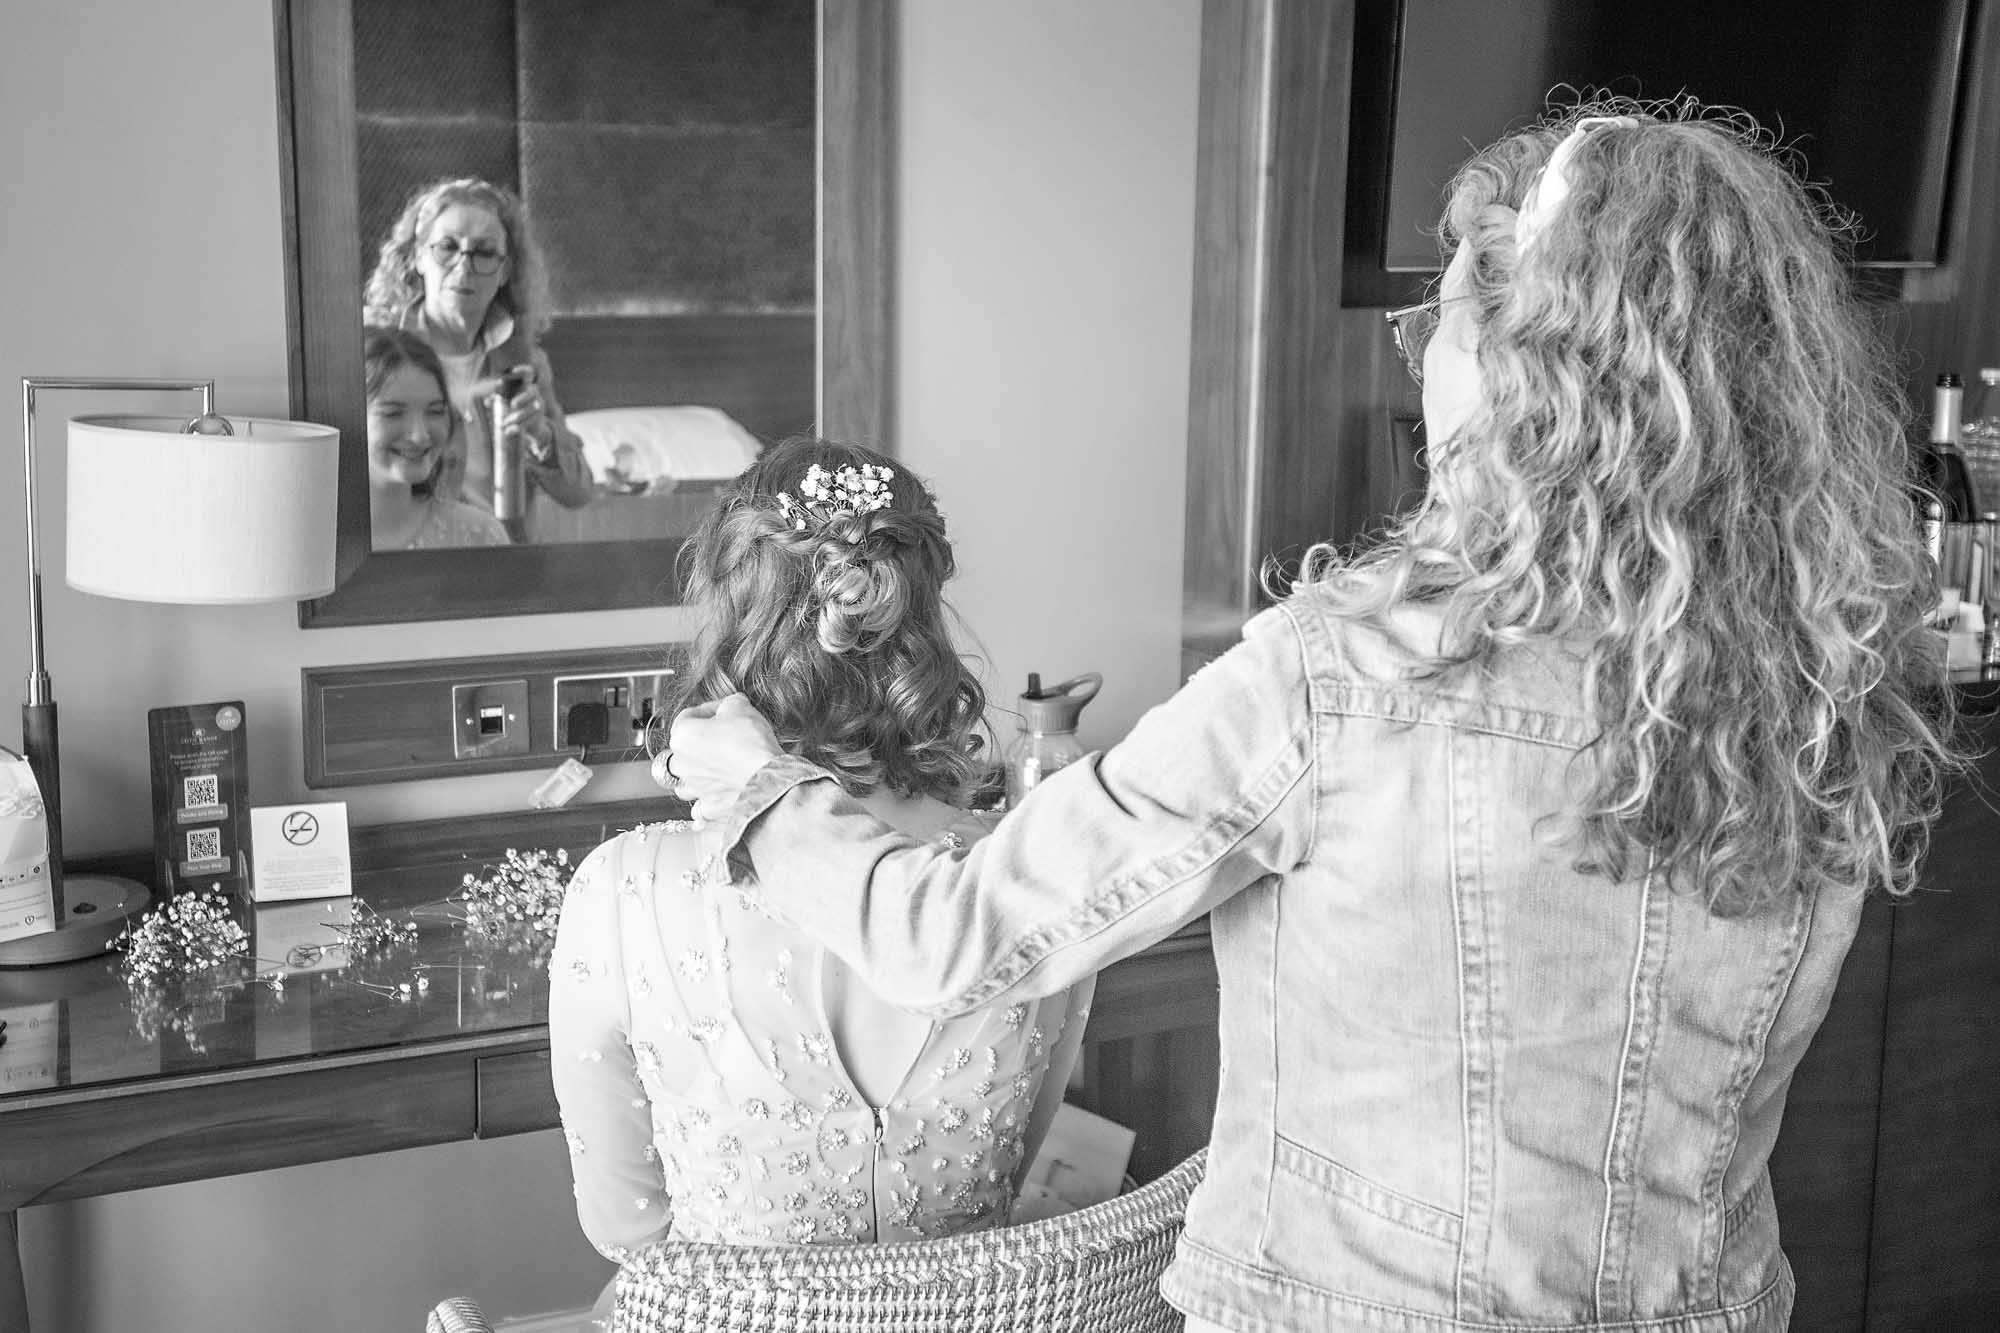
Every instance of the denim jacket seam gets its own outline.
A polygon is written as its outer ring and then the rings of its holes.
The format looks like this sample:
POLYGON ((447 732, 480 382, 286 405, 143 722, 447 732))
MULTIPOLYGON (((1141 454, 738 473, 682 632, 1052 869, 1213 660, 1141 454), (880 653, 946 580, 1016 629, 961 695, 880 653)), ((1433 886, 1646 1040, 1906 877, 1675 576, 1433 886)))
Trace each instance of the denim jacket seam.
POLYGON ((1733 1204, 1726 1205, 1722 1221, 1722 1228, 1725 1244, 1728 1237, 1740 1233, 1743 1227, 1764 1212, 1771 1198, 1768 1172, 1760 1172, 1758 1177, 1733 1204))
MULTIPOLYGON (((1460 1330, 1464 1333, 1573 1333, 1580 1328, 1606 1327, 1631 1333, 1680 1333, 1691 1328, 1722 1329, 1730 1320, 1768 1305, 1789 1284, 1783 1271, 1749 1298, 1728 1306, 1661 1317, 1626 1320, 1609 1325, 1577 1325, 1573 1323, 1524 1323, 1465 1319, 1443 1316, 1358 1296, 1277 1271, 1184 1234, 1177 1245, 1199 1265, 1236 1271, 1266 1285, 1267 1291, 1285 1303, 1278 1308, 1289 1313, 1299 1303, 1296 1297, 1286 1299, 1287 1290, 1329 1305, 1395 1317, 1405 1322, 1414 1319, 1435 1330, 1460 1330)), ((1163 1282, 1175 1280, 1175 1269, 1170 1269, 1163 1282)))
MULTIPOLYGON (((1288 602, 1284 607, 1286 621, 1291 627, 1299 656, 1299 676, 1307 707, 1308 746, 1306 771, 1312 775, 1311 814, 1308 824, 1306 843, 1300 861, 1309 864, 1317 848, 1320 822, 1319 758, 1322 752, 1320 722, 1322 711, 1317 700, 1321 682, 1311 668, 1314 655, 1307 628, 1288 602)), ((1315 618, 1312 624, 1323 633, 1324 623, 1315 618)))
MULTIPOLYGON (((1301 728, 1295 725, 1256 781, 1247 787, 1245 800, 1205 822, 1198 834, 1181 848, 1119 878, 1079 904, 1063 918, 1041 925, 1017 938, 981 981, 954 998, 941 1012, 962 1012, 986 1003, 1020 981, 1047 957, 1101 933, 1141 905, 1199 876, 1268 821, 1312 768, 1309 755, 1287 776, 1283 776, 1298 751, 1301 728), (1268 804, 1252 800, 1268 786, 1272 789, 1268 804)), ((1310 719, 1303 729, 1310 737, 1310 719)))
POLYGON ((1576 751, 1587 749, 1592 741, 1582 719, 1566 714, 1514 705, 1499 705, 1460 696, 1432 695, 1348 681, 1327 681, 1312 677, 1315 695, 1326 695, 1323 703, 1316 698, 1314 711, 1370 718, 1379 721, 1443 727, 1476 734, 1487 734, 1531 744, 1576 751), (1512 714, 1517 721, 1496 717, 1496 713, 1512 714))
POLYGON ((1642 885, 1631 977, 1628 984, 1624 1044, 1619 1061, 1619 1075, 1606 1142, 1602 1181, 1604 1188, 1596 1281, 1593 1294, 1595 1317, 1605 1319, 1607 1308, 1627 1313, 1633 1298, 1630 1247, 1633 1216, 1639 1191, 1634 1161, 1642 1152, 1647 1104, 1644 1096, 1655 1051, 1662 1002, 1656 988, 1666 973, 1671 946, 1671 892, 1655 881, 1655 866, 1650 858, 1642 885))
POLYGON ((1479 749, 1452 744, 1446 767, 1450 860, 1460 1032, 1461 1126, 1461 1232, 1453 1277, 1452 1295, 1460 1307, 1486 1308, 1490 1303, 1484 1269, 1493 1225, 1487 1193, 1491 1189, 1494 1058, 1492 998, 1489 989, 1495 968, 1485 949, 1492 935, 1485 920, 1482 803, 1461 791, 1461 776, 1471 779, 1475 791, 1481 786, 1479 774, 1462 774, 1463 765, 1477 763, 1479 749))
POLYGON ((1277 1168, 1313 1181, 1333 1195, 1392 1225, 1427 1239, 1456 1243, 1463 1230, 1463 1218, 1375 1181, 1278 1133, 1274 1133, 1274 1147, 1288 1149, 1298 1165, 1275 1164, 1277 1168))
POLYGON ((1714 1242, 1699 1247, 1706 1257, 1707 1270, 1696 1274, 1697 1291, 1720 1293, 1722 1256, 1729 1236, 1728 1209, 1722 1197, 1728 1166, 1740 1141, 1740 1112, 1742 1101, 1762 1067, 1770 1029, 1803 960, 1805 939, 1809 939, 1817 900, 1800 895, 1805 900, 1792 902, 1793 924, 1786 937, 1792 942, 1780 966, 1772 967, 1745 1018, 1746 1031, 1738 1046, 1743 1055, 1732 1079, 1719 1089, 1715 1115, 1719 1130, 1701 1192, 1704 1235, 1712 1230, 1714 1242))

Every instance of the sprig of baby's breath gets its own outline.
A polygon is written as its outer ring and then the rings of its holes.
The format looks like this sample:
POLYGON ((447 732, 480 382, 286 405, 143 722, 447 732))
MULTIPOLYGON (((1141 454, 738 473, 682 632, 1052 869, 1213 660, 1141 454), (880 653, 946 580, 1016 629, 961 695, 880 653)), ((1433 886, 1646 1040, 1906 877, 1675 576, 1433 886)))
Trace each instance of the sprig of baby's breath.
POLYGON ((339 947, 343 947, 351 961, 368 955, 382 953, 399 946, 415 944, 419 929, 413 920, 400 920, 384 915, 360 898, 355 897, 348 922, 330 927, 340 934, 339 947))
POLYGON ((567 850, 532 849, 525 852, 508 848, 503 863, 480 874, 465 874, 461 891, 450 899, 461 910, 467 931, 496 938, 527 932, 553 938, 558 925, 561 907, 572 871, 567 850))
POLYGON ((179 893, 116 936, 112 946, 123 951, 122 969, 128 983, 157 982, 187 977, 248 956, 248 938, 241 925, 229 914, 226 897, 219 891, 212 889, 179 893))

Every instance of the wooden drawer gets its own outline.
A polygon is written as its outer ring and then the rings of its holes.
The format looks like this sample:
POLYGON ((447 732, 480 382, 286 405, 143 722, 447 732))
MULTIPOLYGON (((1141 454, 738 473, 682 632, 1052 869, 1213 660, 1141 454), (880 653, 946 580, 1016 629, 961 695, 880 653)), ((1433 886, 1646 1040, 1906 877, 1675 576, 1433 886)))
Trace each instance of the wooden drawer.
POLYGON ((483 1057, 477 1061, 477 1137, 488 1138, 555 1127, 559 1122, 558 1109, 552 1085, 550 1053, 544 1050, 483 1057))

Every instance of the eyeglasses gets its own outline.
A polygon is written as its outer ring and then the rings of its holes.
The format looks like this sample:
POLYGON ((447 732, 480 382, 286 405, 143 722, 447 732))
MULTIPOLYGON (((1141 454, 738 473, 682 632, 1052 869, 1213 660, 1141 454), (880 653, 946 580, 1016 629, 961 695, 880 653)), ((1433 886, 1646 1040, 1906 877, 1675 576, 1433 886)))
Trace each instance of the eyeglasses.
POLYGON ((463 257, 475 275, 489 276, 497 272, 507 256, 503 251, 485 246, 464 247, 456 239, 446 238, 428 244, 426 248, 440 266, 449 269, 463 257))
POLYGON ((1435 299, 1421 304, 1388 311, 1385 315, 1394 347, 1410 376, 1418 385, 1422 385, 1424 352, 1430 338, 1438 326, 1440 315, 1440 301, 1435 299))

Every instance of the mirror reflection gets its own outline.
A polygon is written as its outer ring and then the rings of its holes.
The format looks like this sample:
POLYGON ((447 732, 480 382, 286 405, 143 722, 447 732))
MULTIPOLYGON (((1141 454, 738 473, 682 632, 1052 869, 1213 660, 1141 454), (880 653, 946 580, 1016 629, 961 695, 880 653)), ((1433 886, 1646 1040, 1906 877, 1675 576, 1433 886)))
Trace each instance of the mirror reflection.
POLYGON ((715 486, 753 462, 762 442, 813 428, 816 384, 816 8, 811 0, 763 0, 720 6, 629 0, 462 0, 458 3, 355 0, 354 87, 372 548, 377 551, 670 538, 686 534, 715 486))

